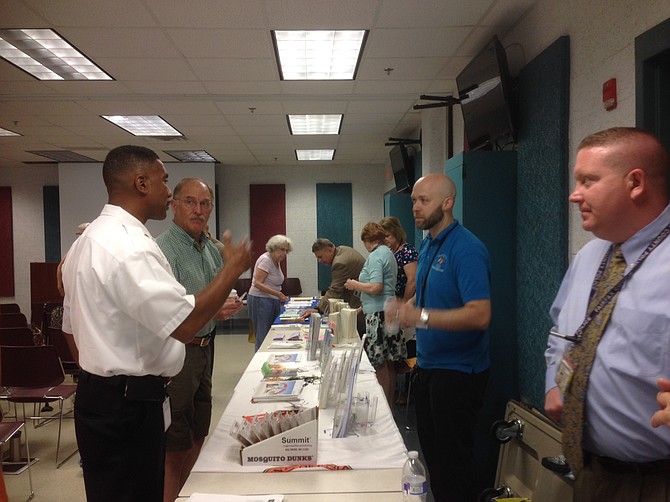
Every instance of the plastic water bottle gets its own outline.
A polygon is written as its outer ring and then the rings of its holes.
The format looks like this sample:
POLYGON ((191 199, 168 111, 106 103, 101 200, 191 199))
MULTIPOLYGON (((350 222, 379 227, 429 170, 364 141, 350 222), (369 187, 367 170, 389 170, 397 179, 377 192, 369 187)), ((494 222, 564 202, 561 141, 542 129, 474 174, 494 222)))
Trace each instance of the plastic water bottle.
POLYGON ((427 498, 427 485, 425 468, 419 459, 417 451, 409 451, 407 460, 402 471, 402 490, 404 502, 425 502, 427 498))

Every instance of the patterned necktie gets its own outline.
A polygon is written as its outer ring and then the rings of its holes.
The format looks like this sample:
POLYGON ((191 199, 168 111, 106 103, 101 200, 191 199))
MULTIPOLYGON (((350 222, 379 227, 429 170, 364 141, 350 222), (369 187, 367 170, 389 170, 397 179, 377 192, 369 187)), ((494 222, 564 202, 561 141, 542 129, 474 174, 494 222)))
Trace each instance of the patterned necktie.
MULTIPOLYGON (((564 426, 562 432, 563 450, 568 463, 576 475, 583 467, 583 448, 582 444, 584 423, 584 406, 589 376, 595 357, 597 347, 606 327, 618 296, 618 291, 585 328, 580 342, 575 344, 571 350, 569 356, 575 368, 569 388, 564 398, 564 406, 562 416, 564 426)), ((601 300, 624 276, 626 265, 620 246, 616 245, 614 254, 605 268, 591 300, 588 308, 591 313, 601 300)))

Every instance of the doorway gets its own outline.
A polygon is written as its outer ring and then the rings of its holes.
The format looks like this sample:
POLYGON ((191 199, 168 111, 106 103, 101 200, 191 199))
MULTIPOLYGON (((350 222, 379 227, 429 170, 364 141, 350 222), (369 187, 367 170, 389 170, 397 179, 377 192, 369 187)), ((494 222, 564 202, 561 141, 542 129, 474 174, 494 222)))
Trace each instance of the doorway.
MULTIPOLYGON (((670 152, 670 18, 635 38, 636 102, 636 125, 655 134, 670 152)), ((670 177, 668 183, 668 192, 670 195, 670 177)))

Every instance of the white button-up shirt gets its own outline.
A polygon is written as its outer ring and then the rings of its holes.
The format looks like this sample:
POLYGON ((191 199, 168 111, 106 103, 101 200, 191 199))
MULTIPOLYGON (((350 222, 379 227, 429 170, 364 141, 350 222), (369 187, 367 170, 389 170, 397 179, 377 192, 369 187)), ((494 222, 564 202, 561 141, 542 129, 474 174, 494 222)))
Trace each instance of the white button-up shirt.
POLYGON ((195 296, 186 294, 184 287, 174 278, 169 263, 149 232, 141 222, 120 207, 106 204, 99 216, 74 243, 68 252, 63 269, 63 280, 65 289, 63 331, 73 334, 79 351, 79 365, 87 372, 102 376, 121 375, 149 375, 174 376, 182 369, 185 353, 185 345, 170 336, 195 307, 195 296))

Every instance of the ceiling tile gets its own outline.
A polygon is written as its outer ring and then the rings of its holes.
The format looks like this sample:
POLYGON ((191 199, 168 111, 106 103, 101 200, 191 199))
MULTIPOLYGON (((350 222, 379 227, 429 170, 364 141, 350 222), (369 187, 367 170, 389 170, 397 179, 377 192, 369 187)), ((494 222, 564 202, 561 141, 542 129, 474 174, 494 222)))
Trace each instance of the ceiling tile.
MULTIPOLYGON (((413 109, 421 94, 455 94, 455 77, 494 34, 504 35, 537 0, 423 0, 416 2, 397 0, 200 0, 193 3, 180 0, 0 0, 0 27, 42 27, 55 29, 117 80, 109 82, 41 82, 0 59, 0 126, 25 135, 1 140, 0 167, 14 167, 25 161, 42 160, 24 150, 67 149, 101 159, 108 148, 131 142, 159 150, 192 148, 206 150, 224 165, 296 165, 295 148, 336 148, 335 162, 300 163, 317 166, 388 164, 388 147, 383 146, 389 137, 419 136, 421 113, 413 109), (273 29, 365 29, 369 32, 355 81, 280 82, 271 35, 273 29), (186 136, 175 143, 135 137, 99 117, 104 114, 160 115, 186 136), (286 114, 337 113, 344 114, 340 136, 289 136, 286 114)), ((165 161, 175 161, 166 154, 160 154, 165 161)))

